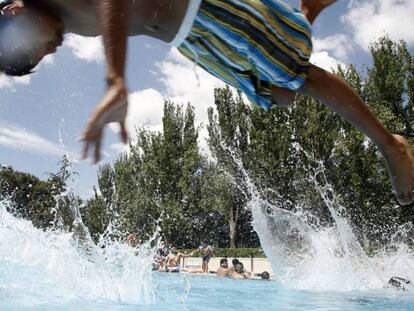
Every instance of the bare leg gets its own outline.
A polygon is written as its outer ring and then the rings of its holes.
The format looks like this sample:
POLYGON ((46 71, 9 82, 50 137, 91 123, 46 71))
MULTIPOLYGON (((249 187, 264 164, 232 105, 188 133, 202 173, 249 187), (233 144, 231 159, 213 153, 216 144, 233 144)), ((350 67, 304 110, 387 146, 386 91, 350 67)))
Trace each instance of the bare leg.
POLYGON ((301 0, 301 9, 304 14, 310 23, 313 24, 314 20, 315 20, 322 10, 334 3, 337 0, 301 0))
MULTIPOLYGON (((325 8, 337 1, 335 0, 301 0, 301 9, 302 11, 309 21, 312 24, 321 11, 325 8)), ((292 104, 295 98, 295 92, 291 90, 273 85, 271 91, 271 95, 273 103, 277 105, 282 107, 286 107, 292 104)))
POLYGON ((205 260, 203 260, 202 265, 202 269, 203 273, 208 273, 208 264, 209 262, 205 260))
POLYGON ((322 69, 316 66, 311 65, 306 82, 297 92, 314 98, 322 102, 358 128, 375 143, 386 160, 393 187, 400 204, 405 205, 412 203, 414 200, 414 158, 411 147, 403 137, 389 133, 373 114, 369 108, 353 90, 353 89, 337 76, 322 69))
MULTIPOLYGON (((304 14, 310 23, 312 24, 321 11, 332 4, 338 0, 301 0, 301 9, 304 14)), ((271 95, 273 103, 281 107, 286 107, 290 106, 293 102, 295 98, 295 92, 291 90, 279 87, 272 85, 272 91, 271 95)))

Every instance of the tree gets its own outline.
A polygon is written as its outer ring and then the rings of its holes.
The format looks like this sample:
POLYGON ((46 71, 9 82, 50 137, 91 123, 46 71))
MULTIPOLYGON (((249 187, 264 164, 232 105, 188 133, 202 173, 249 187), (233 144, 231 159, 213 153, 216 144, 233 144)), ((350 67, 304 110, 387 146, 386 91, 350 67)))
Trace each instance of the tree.
POLYGON ((94 196, 86 201, 85 205, 82 207, 81 212, 82 219, 85 225, 88 229, 91 236, 96 243, 102 235, 103 235, 109 224, 110 218, 108 207, 104 198, 104 197, 98 194, 96 188, 94 188, 94 196))
POLYGON ((54 213, 54 228, 70 231, 72 230, 74 221, 79 217, 79 210, 84 201, 71 189, 71 185, 74 181, 78 173, 73 170, 73 164, 69 157, 65 154, 59 163, 58 161, 59 169, 58 173, 48 173, 50 179, 54 181, 54 187, 57 191, 55 198, 56 203, 55 207, 50 211, 54 213))
POLYGON ((209 136, 208 143, 214 157, 217 161, 218 166, 222 171, 223 176, 217 176, 216 183, 224 190, 220 192, 223 211, 227 214, 226 217, 229 223, 229 231, 230 247, 236 247, 237 224, 240 216, 246 212, 246 206, 248 199, 248 194, 246 181, 244 172, 239 159, 243 159, 247 153, 248 146, 249 122, 248 124, 250 110, 244 103, 240 92, 234 98, 230 89, 227 87, 220 89, 215 89, 215 102, 217 115, 211 107, 208 111, 209 124, 208 127, 209 136))
POLYGON ((50 210, 56 206, 55 196, 58 192, 55 180, 43 181, 33 175, 16 171, 10 168, 5 170, 0 170, 0 197, 8 201, 7 210, 15 216, 30 220, 31 220, 36 227, 45 229, 51 227, 53 223, 54 217, 50 210))

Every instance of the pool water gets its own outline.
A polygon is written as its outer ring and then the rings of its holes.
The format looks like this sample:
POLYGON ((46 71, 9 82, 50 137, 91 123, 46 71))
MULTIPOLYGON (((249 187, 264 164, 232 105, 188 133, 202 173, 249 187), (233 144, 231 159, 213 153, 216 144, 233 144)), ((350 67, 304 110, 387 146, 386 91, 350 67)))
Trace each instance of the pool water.
POLYGON ((222 278, 203 276, 173 275, 162 275, 158 274, 154 279, 159 282, 159 299, 155 305, 142 310, 221 310, 225 311, 232 310, 414 310, 414 293, 410 293, 393 290, 362 291, 354 292, 316 291, 302 291, 282 288, 274 281, 250 280, 234 280, 226 278, 222 278))
POLYGON ((235 280, 207 275, 173 274, 151 271, 151 264, 157 247, 149 242, 135 249, 123 243, 107 241, 101 248, 92 243, 81 222, 79 223, 80 233, 38 230, 28 221, 12 217, 0 203, 0 311, 93 311, 97 310, 112 311, 152 310, 158 311, 250 310, 414 310, 414 289, 403 291, 385 287, 390 276, 400 276, 414 281, 414 257, 412 249, 402 244, 391 252, 380 253, 374 257, 368 257, 361 248, 348 224, 331 210, 336 219, 337 226, 328 230, 314 230, 306 225, 297 215, 275 208, 275 215, 264 214, 261 202, 252 201, 253 225, 260 237, 262 245, 276 273, 276 281, 250 280, 235 280), (289 231, 294 239, 286 238, 289 231), (298 248, 298 234, 301 238, 298 248))
MULTIPOLYGON (((149 303, 138 303, 130 304, 117 301, 90 296, 86 293, 75 295, 76 290, 72 292, 57 292, 52 283, 31 283, 29 279, 19 279, 18 274, 6 273, 2 264, 0 277, 3 285, 0 286, 0 311, 49 311, 60 310, 64 311, 91 310, 111 310, 115 311, 150 310, 158 311, 177 310, 220 310, 224 311, 237 310, 377 310, 414 310, 414 293, 388 289, 369 291, 338 292, 334 291, 308 291, 287 289, 279 287, 275 281, 249 280, 235 280, 210 276, 175 274, 152 272, 154 288, 154 299, 149 303), (14 278, 5 281, 8 276, 14 278)), ((39 275, 32 278, 37 280, 39 275)), ((11 271, 9 266, 7 271, 11 271)))

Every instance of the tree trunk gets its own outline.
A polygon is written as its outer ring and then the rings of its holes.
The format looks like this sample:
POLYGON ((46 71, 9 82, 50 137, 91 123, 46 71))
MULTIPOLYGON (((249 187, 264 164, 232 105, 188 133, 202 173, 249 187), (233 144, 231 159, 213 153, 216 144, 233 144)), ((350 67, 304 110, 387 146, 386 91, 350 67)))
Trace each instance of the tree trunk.
POLYGON ((234 215, 234 208, 232 207, 229 212, 229 230, 230 244, 230 248, 234 248, 236 247, 235 240, 236 232, 237 216, 234 215))

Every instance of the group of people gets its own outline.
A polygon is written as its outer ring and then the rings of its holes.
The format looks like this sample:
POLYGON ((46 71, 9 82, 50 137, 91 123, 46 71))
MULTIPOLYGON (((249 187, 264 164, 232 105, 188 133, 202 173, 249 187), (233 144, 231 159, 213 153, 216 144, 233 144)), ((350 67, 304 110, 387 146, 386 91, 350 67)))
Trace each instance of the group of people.
MULTIPOLYGON (((189 253, 183 253, 178 251, 176 247, 172 247, 167 251, 168 248, 161 241, 156 253, 153 264, 153 270, 157 270, 163 272, 177 272, 214 274, 220 277, 228 277, 234 279, 255 279, 259 278, 263 280, 270 280, 270 274, 267 270, 260 273, 253 274, 250 272, 245 270, 244 265, 241 261, 236 258, 233 259, 230 266, 227 258, 222 258, 220 261, 220 265, 216 271, 209 271, 209 264, 210 260, 213 256, 213 247, 205 243, 203 243, 196 249, 189 253), (192 257, 196 252, 200 252, 202 255, 202 262, 201 269, 183 269, 181 266, 181 262, 183 258, 192 257)), ((412 284, 409 280, 399 277, 392 277, 388 283, 388 287, 402 290, 406 290, 408 288, 412 288, 412 284)), ((135 248, 139 245, 140 241, 137 233, 129 233, 124 241, 130 246, 135 248)))
POLYGON ((213 248, 205 243, 201 243, 201 244, 198 248, 191 252, 186 254, 178 251, 176 247, 172 247, 167 254, 163 243, 161 243, 157 251, 154 262, 154 269, 165 272, 179 272, 181 271, 197 273, 208 273, 208 265, 213 254, 213 248), (190 271, 181 269, 180 263, 183 258, 190 257, 194 255, 198 250, 202 255, 202 264, 201 269, 193 270, 190 271))
POLYGON ((209 271, 209 264, 210 260, 213 256, 213 248, 205 243, 201 243, 199 247, 191 252, 187 253, 179 252, 176 247, 171 247, 167 254, 165 246, 161 243, 157 251, 154 261, 153 269, 163 272, 180 272, 205 274, 212 273, 220 277, 229 277, 235 279, 243 279, 260 278, 265 280, 269 280, 270 276, 269 272, 265 271, 259 274, 253 274, 247 271, 246 271, 242 262, 237 259, 233 259, 230 266, 227 258, 221 258, 219 268, 215 271, 209 271), (197 252, 201 252, 202 256, 202 260, 201 269, 184 269, 181 265, 182 258, 192 257, 197 252))
MULTIPOLYGON (((252 273, 245 270, 244 267, 243 263, 241 262, 237 259, 236 258, 232 260, 232 264, 233 265, 229 266, 228 259, 224 258, 220 260, 220 267, 216 270, 216 275, 220 277, 229 277, 235 279, 251 279, 252 277, 252 273)), ((269 280, 270 276, 269 272, 265 271, 263 273, 253 275, 255 276, 265 280, 269 280)))

